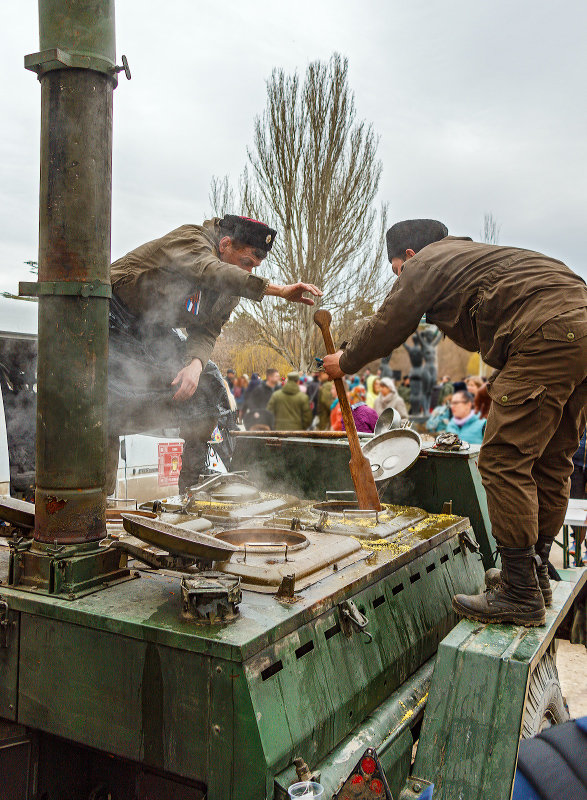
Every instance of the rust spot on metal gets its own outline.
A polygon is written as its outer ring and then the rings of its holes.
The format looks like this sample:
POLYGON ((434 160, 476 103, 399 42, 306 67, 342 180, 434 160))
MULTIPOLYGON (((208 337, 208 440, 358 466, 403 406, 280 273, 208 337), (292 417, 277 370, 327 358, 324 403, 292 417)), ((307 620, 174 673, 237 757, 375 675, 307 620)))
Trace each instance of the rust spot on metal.
POLYGON ((54 514, 64 508, 67 502, 67 500, 54 496, 50 496, 46 498, 46 510, 48 514, 54 514))

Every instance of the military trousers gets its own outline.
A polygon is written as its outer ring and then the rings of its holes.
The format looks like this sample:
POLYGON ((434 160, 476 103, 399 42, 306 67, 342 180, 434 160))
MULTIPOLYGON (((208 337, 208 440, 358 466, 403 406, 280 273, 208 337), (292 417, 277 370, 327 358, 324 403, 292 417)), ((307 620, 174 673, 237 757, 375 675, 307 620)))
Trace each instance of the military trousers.
POLYGON ((535 544, 539 537, 553 540, 562 526, 567 506, 573 467, 572 457, 578 448, 581 431, 585 428, 587 400, 587 307, 562 313, 543 324, 539 330, 527 337, 488 386, 492 402, 479 459, 479 469, 486 492, 493 535, 499 543, 507 547, 522 548, 535 544))
POLYGON ((171 383, 186 361, 185 343, 173 330, 157 326, 141 324, 115 295, 110 306, 108 374, 108 440, 106 490, 109 495, 115 490, 119 453, 119 435, 152 432, 163 435, 163 429, 176 429, 184 440, 179 487, 180 493, 197 483, 199 475, 206 470, 208 441, 216 424, 227 426, 232 415, 225 385, 217 366, 209 360, 205 365, 195 394, 183 403, 173 402, 173 396, 178 387, 172 388, 171 383))

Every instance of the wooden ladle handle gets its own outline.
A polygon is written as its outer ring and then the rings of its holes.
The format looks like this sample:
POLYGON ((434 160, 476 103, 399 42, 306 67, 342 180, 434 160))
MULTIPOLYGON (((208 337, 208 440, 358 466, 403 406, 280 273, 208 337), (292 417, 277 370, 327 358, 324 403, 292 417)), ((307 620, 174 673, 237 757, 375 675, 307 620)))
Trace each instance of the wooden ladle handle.
POLYGON ((330 312, 324 309, 318 309, 314 315, 314 321, 321 330, 324 340, 327 352, 329 354, 335 353, 335 349, 330 329, 330 325, 332 318, 330 312))

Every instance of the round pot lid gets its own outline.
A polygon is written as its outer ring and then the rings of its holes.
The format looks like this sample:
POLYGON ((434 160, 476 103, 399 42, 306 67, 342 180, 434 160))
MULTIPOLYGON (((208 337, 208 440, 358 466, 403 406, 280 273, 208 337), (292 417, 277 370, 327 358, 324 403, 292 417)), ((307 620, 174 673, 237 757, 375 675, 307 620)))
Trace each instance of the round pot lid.
POLYGON ((375 481, 379 482, 387 480, 404 472, 417 460, 421 449, 421 441, 419 435, 414 430, 401 428, 387 431, 374 437, 363 445, 362 449, 364 454, 370 461, 375 481))
POLYGON ((237 548, 230 544, 219 540, 202 532, 190 530, 162 522, 158 519, 154 520, 126 513, 122 513, 123 524, 126 531, 142 541, 155 546, 174 555, 189 556, 199 559, 214 560, 227 560, 237 548))
POLYGON ((389 430, 401 428, 401 417, 399 413, 396 409, 389 407, 382 412, 377 421, 374 430, 374 435, 377 436, 389 430))

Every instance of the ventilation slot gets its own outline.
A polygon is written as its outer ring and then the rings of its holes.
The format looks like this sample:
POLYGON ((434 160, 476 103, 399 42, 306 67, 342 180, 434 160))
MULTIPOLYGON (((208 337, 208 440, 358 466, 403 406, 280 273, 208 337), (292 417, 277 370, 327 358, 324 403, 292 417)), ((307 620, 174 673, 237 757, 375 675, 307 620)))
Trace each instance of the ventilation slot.
POLYGON ((305 644, 301 646, 295 650, 296 657, 298 660, 305 655, 310 652, 314 649, 314 643, 312 639, 305 644))
POLYGON ((340 624, 337 622, 335 625, 325 631, 325 639, 328 640, 340 632, 341 628, 340 629, 340 624))
POLYGON ((262 681, 265 681, 283 669, 283 665, 281 660, 279 660, 268 667, 261 672, 262 681))
POLYGON ((445 563, 448 561, 449 557, 446 553, 445 555, 441 556, 440 561, 440 563, 445 563))
POLYGON ((426 567, 426 571, 427 573, 431 573, 436 568, 436 564, 433 562, 426 567))
POLYGON ((377 608, 385 602, 385 597, 386 596, 382 595, 374 599, 372 604, 373 608, 377 608))
POLYGON ((417 572, 410 576, 410 583, 412 584, 418 581, 420 578, 421 577, 419 572, 417 572))
POLYGON ((453 553, 455 556, 461 553, 461 551, 460 546, 457 546, 454 550, 453 548, 453 553))
POLYGON ((392 590, 392 593, 394 596, 401 592, 404 588, 403 584, 399 584, 395 586, 394 586, 392 590))

